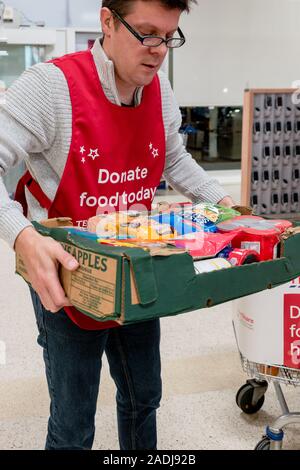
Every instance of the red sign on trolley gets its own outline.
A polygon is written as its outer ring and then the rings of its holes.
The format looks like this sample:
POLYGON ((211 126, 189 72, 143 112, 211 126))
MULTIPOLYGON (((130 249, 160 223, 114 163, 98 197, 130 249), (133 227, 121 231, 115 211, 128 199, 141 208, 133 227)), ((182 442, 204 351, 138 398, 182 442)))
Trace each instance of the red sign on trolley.
MULTIPOLYGON (((300 297, 299 293, 285 293, 284 296, 284 365, 289 368, 300 369, 300 297)), ((295 282, 295 288, 300 287, 295 282)))

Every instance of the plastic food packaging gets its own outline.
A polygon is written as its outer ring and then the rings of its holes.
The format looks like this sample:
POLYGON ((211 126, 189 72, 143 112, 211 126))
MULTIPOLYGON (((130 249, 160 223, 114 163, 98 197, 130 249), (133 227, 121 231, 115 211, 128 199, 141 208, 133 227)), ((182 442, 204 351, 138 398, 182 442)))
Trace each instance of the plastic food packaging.
POLYGON ((211 222, 205 226, 202 222, 202 224, 193 222, 191 219, 184 219, 181 215, 174 212, 168 212, 166 213, 158 214, 150 217, 158 223, 165 225, 166 224, 170 226, 179 236, 184 236, 195 233, 200 232, 207 231, 210 226, 215 231, 217 230, 215 224, 211 223, 211 222))
POLYGON ((163 223, 148 217, 148 213, 142 213, 130 211, 128 212, 120 212, 104 215, 98 215, 88 220, 88 231, 96 233, 98 238, 103 239, 127 239, 150 240, 166 240, 171 239, 177 236, 177 232, 169 224, 163 223))
POLYGON ((217 204, 205 203, 201 203, 192 206, 192 210, 197 214, 202 215, 208 219, 208 220, 217 224, 221 222, 235 217, 240 216, 240 212, 234 209, 222 206, 217 204))
POLYGON ((176 247, 186 249, 193 258, 210 258, 215 257, 223 250, 230 245, 235 235, 231 233, 226 234, 214 233, 198 232, 200 233, 195 233, 179 238, 175 239, 173 243, 174 243, 176 247))
POLYGON ((214 233, 218 231, 216 224, 225 220, 231 219, 240 215, 240 212, 233 209, 210 203, 201 203, 197 204, 185 203, 174 204, 169 206, 165 203, 161 203, 160 205, 157 205, 156 210, 160 212, 152 217, 161 223, 168 223, 176 230, 178 234, 184 236, 190 233, 202 231, 214 233))
POLYGON ((222 232, 227 232, 235 230, 253 229, 257 231, 271 231, 275 230, 280 233, 284 232, 288 228, 292 226, 291 222, 287 220, 275 219, 265 219, 261 217, 257 216, 239 216, 229 220, 217 224, 218 229, 222 232))

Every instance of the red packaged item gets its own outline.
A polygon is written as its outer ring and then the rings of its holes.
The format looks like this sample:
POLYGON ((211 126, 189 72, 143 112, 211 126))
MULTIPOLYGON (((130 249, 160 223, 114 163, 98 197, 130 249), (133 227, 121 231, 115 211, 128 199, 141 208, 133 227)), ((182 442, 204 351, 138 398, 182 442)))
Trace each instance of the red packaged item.
POLYGON ((238 248, 256 251, 259 255, 259 260, 262 261, 273 259, 277 257, 277 250, 280 239, 280 234, 293 225, 291 222, 286 220, 267 220, 257 216, 241 216, 218 224, 218 229, 223 233, 228 233, 235 234, 232 243, 233 248, 238 248))
POLYGON ((233 233, 223 234, 219 233, 201 232, 197 232, 183 238, 178 238, 171 242, 177 247, 186 249, 193 258, 209 258, 216 257, 218 253, 228 246, 236 235, 233 233))
POLYGON ((234 230, 248 229, 255 229, 259 231, 277 229, 281 233, 285 231, 288 228, 292 226, 291 222, 287 220, 275 219, 265 219, 261 217, 257 216, 243 215, 245 216, 239 216, 229 220, 220 223, 216 226, 221 232, 226 232, 234 230))

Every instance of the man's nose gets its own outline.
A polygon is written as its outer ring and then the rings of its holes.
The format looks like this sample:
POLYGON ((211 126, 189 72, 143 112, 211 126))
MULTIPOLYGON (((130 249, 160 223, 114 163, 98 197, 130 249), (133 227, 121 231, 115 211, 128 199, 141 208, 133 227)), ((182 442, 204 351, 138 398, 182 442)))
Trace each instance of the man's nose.
POLYGON ((165 56, 167 54, 168 50, 168 48, 165 42, 164 42, 159 45, 160 46, 152 47, 148 48, 150 49, 151 54, 156 54, 161 56, 165 56))

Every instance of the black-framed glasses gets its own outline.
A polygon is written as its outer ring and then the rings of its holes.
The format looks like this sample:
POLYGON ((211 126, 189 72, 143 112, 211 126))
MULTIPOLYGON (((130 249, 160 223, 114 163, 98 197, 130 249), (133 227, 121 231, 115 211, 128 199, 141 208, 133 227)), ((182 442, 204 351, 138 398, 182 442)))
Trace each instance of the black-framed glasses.
POLYGON ((123 17, 118 14, 115 10, 111 10, 113 14, 132 34, 140 41, 143 46, 150 47, 159 47, 164 42, 168 48, 177 48, 182 47, 186 40, 179 26, 177 30, 180 37, 174 37, 166 39, 158 36, 152 35, 144 35, 146 36, 141 35, 133 28, 127 23, 123 17))

